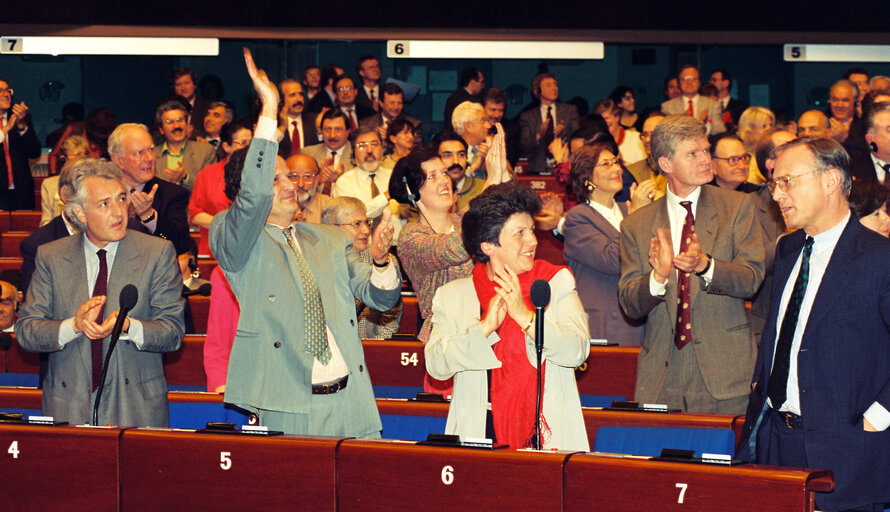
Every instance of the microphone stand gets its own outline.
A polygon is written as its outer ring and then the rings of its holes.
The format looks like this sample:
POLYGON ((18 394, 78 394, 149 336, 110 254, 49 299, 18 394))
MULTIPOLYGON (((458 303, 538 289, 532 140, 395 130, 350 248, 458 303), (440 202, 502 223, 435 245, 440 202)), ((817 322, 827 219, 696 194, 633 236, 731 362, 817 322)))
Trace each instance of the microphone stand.
POLYGON ((535 329, 535 344, 537 367, 536 411, 535 416, 535 439, 533 445, 534 449, 541 449, 541 426, 540 422, 541 414, 542 388, 542 360, 544 332, 544 308, 536 306, 535 329))

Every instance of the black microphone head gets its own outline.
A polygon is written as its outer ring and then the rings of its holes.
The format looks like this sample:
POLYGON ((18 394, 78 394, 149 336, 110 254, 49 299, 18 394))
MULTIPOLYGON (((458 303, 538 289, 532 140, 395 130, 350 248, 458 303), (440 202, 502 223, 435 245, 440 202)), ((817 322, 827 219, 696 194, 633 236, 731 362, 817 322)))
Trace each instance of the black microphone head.
POLYGON ((530 289, 530 299, 533 305, 537 308, 543 308, 547 306, 550 301, 551 295, 551 290, 548 281, 541 279, 539 279, 534 281, 530 289))
POLYGON ((129 310, 133 308, 138 301, 138 289, 132 284, 126 284, 121 291, 119 299, 119 304, 120 308, 129 310))

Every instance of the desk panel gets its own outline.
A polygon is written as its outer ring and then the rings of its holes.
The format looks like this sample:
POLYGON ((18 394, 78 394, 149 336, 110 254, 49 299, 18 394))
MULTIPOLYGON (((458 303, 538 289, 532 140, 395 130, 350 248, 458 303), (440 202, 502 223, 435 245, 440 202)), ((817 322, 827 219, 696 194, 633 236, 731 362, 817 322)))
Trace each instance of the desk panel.
POLYGON ((783 468, 767 466, 744 465, 733 467, 613 458, 587 454, 577 454, 570 457, 565 472, 566 512, 588 511, 593 503, 600 512, 649 512, 654 511, 712 512, 716 510, 723 512, 782 512, 801 511, 812 512, 814 508, 814 491, 827 492, 833 488, 833 476, 829 470, 783 468))
POLYGON ((4 510, 16 510, 117 511, 119 506, 118 465, 118 440, 121 429, 56 426, 0 425, 0 482, 4 490, 2 500, 4 510))
POLYGON ((363 341, 366 365, 373 384, 380 385, 423 386, 425 372, 424 345, 418 341, 368 340, 363 341))
POLYGON ((120 444, 122 511, 217 510, 261 510, 336 511, 336 447, 341 438, 285 436, 264 437, 243 435, 197 434, 193 432, 140 429, 130 429, 122 436, 120 444))
POLYGON ((593 346, 590 350, 590 354, 586 362, 575 371, 576 379, 580 394, 613 395, 624 396, 632 400, 634 395, 637 361, 640 347, 614 346, 605 347, 593 346))
POLYGON ((495 451, 422 446, 407 442, 364 440, 345 440, 339 446, 337 471, 339 511, 346 512, 447 511, 452 512, 497 510, 562 511, 562 474, 567 452, 547 452, 539 453, 499 450, 495 451))

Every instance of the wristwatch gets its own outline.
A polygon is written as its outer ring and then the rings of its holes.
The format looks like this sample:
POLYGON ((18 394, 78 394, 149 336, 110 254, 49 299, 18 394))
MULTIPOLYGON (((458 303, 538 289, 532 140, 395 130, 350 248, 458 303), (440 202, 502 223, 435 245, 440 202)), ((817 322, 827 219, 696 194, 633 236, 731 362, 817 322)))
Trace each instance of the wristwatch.
POLYGON ((707 263, 705 268, 700 272, 696 272, 695 275, 700 277, 707 273, 710 268, 712 264, 713 259, 711 255, 710 254, 706 254, 707 258, 707 263))
POLYGON ((144 219, 140 219, 143 224, 146 224, 152 222, 156 217, 156 212, 153 208, 151 214, 148 218, 144 219))

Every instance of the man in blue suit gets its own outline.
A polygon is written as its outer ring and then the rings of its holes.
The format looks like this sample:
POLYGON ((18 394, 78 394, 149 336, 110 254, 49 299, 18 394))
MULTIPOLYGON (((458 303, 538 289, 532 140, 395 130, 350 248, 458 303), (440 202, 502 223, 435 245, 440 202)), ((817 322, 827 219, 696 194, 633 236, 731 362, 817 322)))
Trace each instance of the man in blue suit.
POLYGON ((355 298, 377 310, 389 310, 400 297, 400 279, 387 254, 393 233, 386 213, 374 235, 371 250, 373 266, 361 261, 345 232, 336 227, 292 221, 300 206, 284 160, 277 155, 276 135, 278 91, 262 71, 257 70, 247 49, 244 55, 253 84, 264 105, 241 173, 236 177, 227 172, 226 185, 241 187, 230 208, 215 217, 210 230, 210 245, 240 304, 241 313, 229 361, 224 400, 256 412, 262 425, 293 434, 379 437, 382 428, 356 327, 355 298))
POLYGON ((833 140, 805 138, 779 146, 770 188, 788 226, 799 230, 778 240, 771 305, 757 360, 740 453, 761 464, 832 469, 836 486, 832 493, 815 496, 818 510, 884 510, 881 504, 890 501, 890 430, 890 276, 890 241, 863 227, 851 213, 848 198, 851 185, 850 158, 841 145, 833 140))

